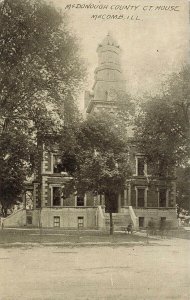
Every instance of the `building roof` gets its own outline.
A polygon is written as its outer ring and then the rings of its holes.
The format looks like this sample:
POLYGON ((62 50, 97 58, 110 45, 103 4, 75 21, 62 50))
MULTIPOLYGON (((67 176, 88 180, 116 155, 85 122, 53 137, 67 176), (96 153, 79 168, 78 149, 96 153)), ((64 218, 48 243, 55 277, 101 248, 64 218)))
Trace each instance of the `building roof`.
POLYGON ((118 48, 119 48, 119 47, 118 43, 114 40, 110 32, 109 31, 107 35, 100 44, 100 46, 105 46, 109 45, 114 46, 118 48))

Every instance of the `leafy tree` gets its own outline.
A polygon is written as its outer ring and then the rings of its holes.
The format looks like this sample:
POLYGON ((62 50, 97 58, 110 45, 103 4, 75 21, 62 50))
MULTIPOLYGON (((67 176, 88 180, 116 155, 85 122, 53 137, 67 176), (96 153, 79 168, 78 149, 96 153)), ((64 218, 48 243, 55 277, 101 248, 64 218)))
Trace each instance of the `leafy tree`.
POLYGON ((7 132, 3 132, 1 136, 2 139, 0 143, 0 154, 1 152, 0 161, 1 170, 0 181, 0 196, 3 216, 6 217, 7 213, 7 209, 11 207, 12 204, 16 203, 23 189, 23 183, 30 174, 29 170, 32 170, 33 161, 31 159, 31 155, 35 149, 33 143, 28 141, 28 137, 24 136, 22 132, 15 131, 14 130, 7 132))
POLYGON ((189 82, 190 74, 190 67, 188 66, 183 68, 180 72, 171 76, 165 84, 162 92, 158 95, 151 97, 141 105, 141 110, 136 120, 136 124, 135 137, 140 149, 140 151, 146 154, 148 162, 152 165, 154 174, 165 176, 168 172, 170 173, 174 166, 182 164, 188 161, 189 157, 190 143, 190 80, 189 82))
POLYGON ((128 140, 125 126, 116 114, 112 115, 108 112, 91 114, 85 121, 81 123, 79 127, 76 131, 70 138, 70 142, 73 146, 66 150, 64 140, 69 138, 67 136, 62 138, 62 155, 63 165, 67 166, 68 173, 73 177, 75 186, 79 194, 83 194, 88 191, 100 194, 104 194, 106 199, 107 209, 110 214, 110 233, 113 234, 113 229, 112 214, 114 206, 114 202, 117 201, 118 194, 124 189, 126 180, 130 173, 130 169, 128 155, 128 140))
POLYGON ((68 123, 69 116, 73 115, 77 115, 77 110, 75 100, 80 86, 83 80, 85 72, 80 56, 77 40, 68 28, 68 17, 43 0, 3 0, 0 4, 0 119, 0 147, 1 167, 3 169, 0 175, 1 190, 0 197, 1 203, 11 202, 12 197, 2 195, 9 195, 12 189, 12 195, 16 197, 20 192, 23 186, 24 179, 34 165, 31 161, 31 157, 38 152, 38 141, 42 142, 47 140, 59 132, 63 125, 64 121, 68 123), (11 163, 14 176, 13 176, 9 168, 11 163), (10 182, 14 177, 14 185, 10 182), (22 150, 26 148, 26 153, 22 150), (9 156, 8 160, 4 159, 9 156))
POLYGON ((117 116, 120 117, 125 124, 126 126, 126 130, 129 125, 132 125, 136 107, 135 102, 131 95, 122 90, 117 90, 111 89, 109 93, 109 100, 115 102, 115 104, 117 108, 117 116))

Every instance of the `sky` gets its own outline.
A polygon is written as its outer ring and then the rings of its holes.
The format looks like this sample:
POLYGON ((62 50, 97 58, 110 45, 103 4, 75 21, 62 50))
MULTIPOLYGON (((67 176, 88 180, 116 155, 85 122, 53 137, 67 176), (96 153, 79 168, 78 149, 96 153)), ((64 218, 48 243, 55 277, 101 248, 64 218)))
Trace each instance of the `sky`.
MULTIPOLYGON (((81 48, 81 54, 86 63, 89 76, 85 88, 91 90, 93 84, 94 70, 97 65, 97 55, 96 50, 98 45, 103 39, 109 31, 120 46, 122 50, 122 55, 121 59, 123 72, 126 80, 126 87, 128 92, 136 97, 140 97, 145 93, 155 93, 160 87, 162 82, 165 81, 169 74, 178 70, 181 66, 187 62, 189 51, 189 14, 188 1, 182 0, 156 0, 152 1, 140 0, 117 0, 101 1, 95 0, 90 1, 57 0, 50 1, 56 6, 60 8, 70 16, 70 24, 71 30, 75 33, 79 40, 81 48), (117 16, 117 19, 109 19, 112 15, 117 16), (91 4, 91 8, 84 7, 91 4), (101 16, 95 19, 93 16, 101 16)), ((83 108, 83 97, 84 91, 81 91, 80 100, 80 107, 83 108)))

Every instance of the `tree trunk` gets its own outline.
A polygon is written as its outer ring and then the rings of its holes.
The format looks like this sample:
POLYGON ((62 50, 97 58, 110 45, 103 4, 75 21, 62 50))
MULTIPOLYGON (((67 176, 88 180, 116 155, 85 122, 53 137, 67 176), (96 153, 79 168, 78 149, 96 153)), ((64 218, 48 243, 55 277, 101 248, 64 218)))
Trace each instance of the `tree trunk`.
POLYGON ((109 212, 110 220, 110 235, 113 235, 114 231, 114 228, 113 217, 112 213, 115 212, 114 207, 115 195, 116 194, 109 190, 105 192, 106 204, 106 209, 108 214, 109 212))
POLYGON ((2 207, 2 213, 3 217, 7 217, 7 208, 3 206, 2 207))
POLYGON ((110 235, 113 235, 114 231, 114 227, 112 215, 112 214, 111 210, 109 213, 110 217, 110 235))

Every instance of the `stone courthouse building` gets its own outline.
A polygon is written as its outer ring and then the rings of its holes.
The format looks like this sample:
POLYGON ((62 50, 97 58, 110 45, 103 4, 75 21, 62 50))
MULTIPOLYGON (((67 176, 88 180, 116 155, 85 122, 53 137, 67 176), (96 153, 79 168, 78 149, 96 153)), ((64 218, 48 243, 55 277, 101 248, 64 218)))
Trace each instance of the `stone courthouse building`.
MULTIPOLYGON (((56 150, 51 152, 44 148, 42 152, 42 159, 39 173, 33 183, 28 186, 24 201, 27 203, 29 197, 33 203, 30 207, 26 206, 14 213, 5 220, 5 226, 40 226, 45 227, 82 228, 105 229, 109 224, 109 216, 106 209, 106 203, 104 195, 93 195, 87 192, 84 196, 73 194, 68 197, 64 197, 64 190, 70 180, 67 173, 61 171, 59 154, 56 150)), ((175 179, 168 177, 167 182, 161 178, 150 180, 151 174, 149 168, 145 162, 144 156, 140 153, 136 153, 135 149, 131 143, 130 163, 131 161, 132 174, 131 178, 126 179, 126 189, 122 191, 116 200, 113 210, 113 219, 116 229, 127 226, 131 221, 136 229, 146 227, 151 217, 158 223, 162 220, 167 220, 171 222, 172 226, 177 226, 176 207, 176 186, 175 179)), ((85 110, 88 115, 100 110, 108 110, 111 112, 117 111, 117 102, 112 100, 111 94, 113 91, 125 91, 125 82, 122 71, 120 58, 121 52, 120 47, 109 33, 98 46, 97 50, 98 56, 98 65, 95 71, 95 78, 92 92, 85 92, 85 110)))

